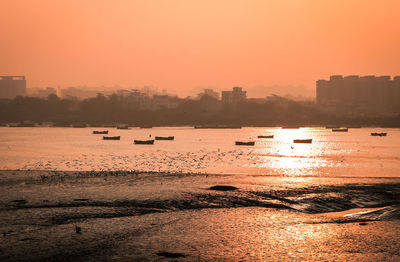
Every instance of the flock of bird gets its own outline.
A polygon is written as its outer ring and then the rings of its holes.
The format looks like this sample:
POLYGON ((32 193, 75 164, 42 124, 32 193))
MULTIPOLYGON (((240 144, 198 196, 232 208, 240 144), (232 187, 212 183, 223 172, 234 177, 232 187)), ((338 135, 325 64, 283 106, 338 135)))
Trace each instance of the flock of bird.
MULTIPOLYGON (((197 138, 199 146, 195 145, 191 148, 186 145, 194 141, 181 142, 177 141, 166 142, 163 146, 143 146, 124 148, 124 142, 106 141, 101 145, 97 144, 95 148, 86 148, 81 152, 66 152, 65 154, 49 155, 49 157, 31 158, 17 164, 19 169, 26 170, 93 171, 105 171, 128 170, 147 172, 165 172, 188 173, 194 172, 199 173, 219 173, 241 168, 266 167, 276 166, 281 167, 283 162, 282 158, 303 158, 302 162, 308 162, 307 166, 320 165, 322 163, 314 163, 318 157, 327 155, 325 141, 321 141, 310 146, 296 145, 275 140, 259 140, 256 147, 235 147, 234 145, 217 147, 213 145, 204 144, 201 138, 197 138)), ((3 166, 2 169, 17 169, 10 166, 3 166)), ((289 164, 297 160, 287 160, 289 164)), ((336 150, 334 144, 331 149, 336 150)))

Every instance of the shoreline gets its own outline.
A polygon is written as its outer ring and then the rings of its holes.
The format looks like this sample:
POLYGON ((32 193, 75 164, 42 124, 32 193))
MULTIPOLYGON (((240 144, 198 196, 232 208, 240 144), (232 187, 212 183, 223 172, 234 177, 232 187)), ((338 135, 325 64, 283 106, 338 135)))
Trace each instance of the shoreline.
POLYGON ((251 174, 247 172, 235 173, 198 172, 192 172, 158 171, 135 170, 129 169, 124 170, 119 169, 101 170, 65 170, 35 169, 0 169, 0 179, 2 174, 17 173, 42 173, 49 174, 53 173, 74 174, 81 174, 79 175, 88 174, 102 174, 113 175, 118 176, 119 174, 126 175, 154 175, 156 174, 174 176, 220 176, 224 177, 229 176, 242 176, 259 177, 282 178, 304 178, 327 179, 378 179, 387 179, 400 180, 400 176, 366 176, 362 177, 358 176, 318 176, 308 175, 300 176, 286 175, 284 174, 280 175, 264 173, 260 174, 251 174))

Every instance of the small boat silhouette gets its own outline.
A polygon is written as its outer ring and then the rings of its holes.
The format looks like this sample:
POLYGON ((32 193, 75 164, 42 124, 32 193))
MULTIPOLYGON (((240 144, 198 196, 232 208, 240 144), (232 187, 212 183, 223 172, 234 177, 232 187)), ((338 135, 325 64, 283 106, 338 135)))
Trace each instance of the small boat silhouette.
POLYGON ((155 136, 155 140, 174 140, 174 136, 162 137, 164 136, 155 136))
POLYGON ((387 133, 371 133, 371 136, 381 136, 382 137, 383 136, 387 136, 387 133))
POLYGON ((242 141, 237 141, 236 140, 235 145, 250 146, 254 146, 255 144, 255 142, 253 141, 244 142, 242 141))
POLYGON ((259 135, 258 138, 274 138, 274 135, 259 135))
POLYGON ((108 134, 108 130, 104 130, 106 131, 93 131, 93 134, 108 134))
POLYGON ((294 139, 293 142, 296 143, 312 143, 312 139, 294 139))
POLYGON ((108 136, 103 136, 103 140, 120 140, 120 136, 112 136, 106 137, 108 136))
POLYGON ((86 128, 87 125, 85 124, 73 124, 72 127, 75 128, 86 128))
POLYGON ((335 128, 331 130, 333 131, 331 132, 348 132, 348 128, 335 128))
POLYGON ((193 127, 196 129, 241 129, 242 127, 243 126, 229 125, 197 125, 193 127))
POLYGON ((154 140, 134 140, 134 144, 146 144, 150 145, 151 143, 151 145, 154 144, 154 140))

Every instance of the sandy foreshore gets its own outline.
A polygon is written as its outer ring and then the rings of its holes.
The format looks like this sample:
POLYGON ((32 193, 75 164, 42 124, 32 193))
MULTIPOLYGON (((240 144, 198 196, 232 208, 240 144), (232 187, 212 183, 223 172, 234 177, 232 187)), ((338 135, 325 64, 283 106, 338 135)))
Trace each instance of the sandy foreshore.
POLYGON ((400 209, 400 179, 373 179, 351 178, 346 180, 333 178, 300 178, 199 174, 169 174, 120 172, 0 171, 0 239, 0 261, 7 261, 216 261, 400 261, 400 209), (209 190, 212 185, 231 185, 239 189, 230 191, 209 190))

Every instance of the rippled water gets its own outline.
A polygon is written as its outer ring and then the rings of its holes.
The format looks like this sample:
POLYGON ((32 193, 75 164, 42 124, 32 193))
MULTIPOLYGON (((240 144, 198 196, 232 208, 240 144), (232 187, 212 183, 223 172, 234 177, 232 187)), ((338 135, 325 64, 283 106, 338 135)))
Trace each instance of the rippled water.
POLYGON ((373 177, 400 177, 400 129, 366 128, 351 129, 347 132, 334 132, 323 127, 292 129, 270 128, 214 129, 195 129, 191 127, 157 127, 149 129, 132 128, 128 130, 118 130, 110 127, 108 136, 121 135, 121 141, 103 141, 101 135, 93 135, 92 130, 104 130, 100 128, 62 128, 50 127, 20 128, 0 127, 0 169, 43 170, 121 170, 210 173, 237 174, 256 174, 272 176, 373 177), (155 136, 175 136, 175 141, 155 141, 155 145, 133 145, 133 139, 148 139, 155 136), (256 141, 255 146, 235 146, 235 141, 256 141), (309 139, 313 139, 312 144, 294 144, 292 139, 309 139), (388 132, 387 137, 371 137, 370 132, 388 132), (273 139, 257 138, 258 135, 274 135, 273 139))

